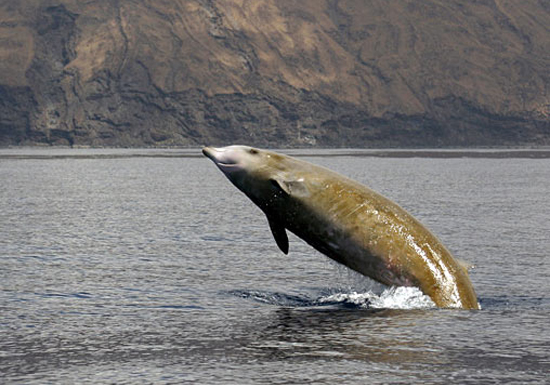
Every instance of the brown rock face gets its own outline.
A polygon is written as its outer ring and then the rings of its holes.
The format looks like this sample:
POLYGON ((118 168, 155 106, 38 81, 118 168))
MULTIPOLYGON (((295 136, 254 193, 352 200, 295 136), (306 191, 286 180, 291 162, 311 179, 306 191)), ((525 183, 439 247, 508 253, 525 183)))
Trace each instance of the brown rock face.
POLYGON ((394 0, 261 0, 90 0, 0 0, 0 145, 47 144, 109 146, 189 146, 238 142, 267 147, 290 146, 412 147, 488 145, 550 145, 550 3, 545 0, 394 0))

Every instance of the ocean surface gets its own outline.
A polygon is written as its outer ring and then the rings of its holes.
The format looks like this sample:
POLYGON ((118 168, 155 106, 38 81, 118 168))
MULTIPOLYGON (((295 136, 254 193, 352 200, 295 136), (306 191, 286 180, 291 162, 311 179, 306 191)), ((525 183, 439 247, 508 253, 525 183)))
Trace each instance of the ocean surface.
POLYGON ((454 151, 384 152, 329 150, 293 152, 302 159, 320 164, 359 181, 393 199, 427 225, 458 258, 476 265, 470 275, 483 309, 478 311, 436 309, 417 289, 386 288, 340 266, 291 235, 289 256, 279 252, 262 213, 221 174, 198 150, 124 150, 0 149, 0 384, 386 384, 547 384, 550 380, 550 161, 544 152, 454 151))

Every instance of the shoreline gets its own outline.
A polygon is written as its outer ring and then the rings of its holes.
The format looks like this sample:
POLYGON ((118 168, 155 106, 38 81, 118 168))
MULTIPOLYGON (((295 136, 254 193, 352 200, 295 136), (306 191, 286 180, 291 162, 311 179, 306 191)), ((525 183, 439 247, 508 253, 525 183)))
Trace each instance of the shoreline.
MULTIPOLYGON (((550 148, 521 148, 473 148, 433 149, 429 148, 423 149, 378 149, 324 148, 278 149, 272 150, 296 157, 344 157, 348 156, 357 157, 398 158, 432 158, 441 159, 474 158, 500 159, 509 158, 540 159, 550 159, 550 148)), ((59 147, 10 147, 8 148, 0 148, 0 160, 17 159, 111 159, 134 158, 203 158, 200 147, 190 148, 81 148, 59 147)))

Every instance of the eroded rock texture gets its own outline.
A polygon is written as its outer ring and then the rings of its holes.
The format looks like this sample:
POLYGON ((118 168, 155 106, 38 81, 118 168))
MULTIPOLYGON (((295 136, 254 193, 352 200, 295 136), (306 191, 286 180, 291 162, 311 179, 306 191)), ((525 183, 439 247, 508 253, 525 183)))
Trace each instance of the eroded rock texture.
POLYGON ((219 0, 0 0, 0 145, 43 144, 109 146, 160 146, 244 143, 270 147, 289 146, 401 146, 550 145, 550 3, 546 0, 391 0, 219 0))

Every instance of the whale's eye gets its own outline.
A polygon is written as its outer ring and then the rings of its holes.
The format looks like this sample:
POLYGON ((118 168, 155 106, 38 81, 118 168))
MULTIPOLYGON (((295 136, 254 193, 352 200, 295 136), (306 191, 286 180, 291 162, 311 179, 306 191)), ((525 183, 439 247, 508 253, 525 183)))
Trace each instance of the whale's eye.
POLYGON ((258 150, 251 148, 248 152, 253 155, 255 155, 259 153, 258 150))

